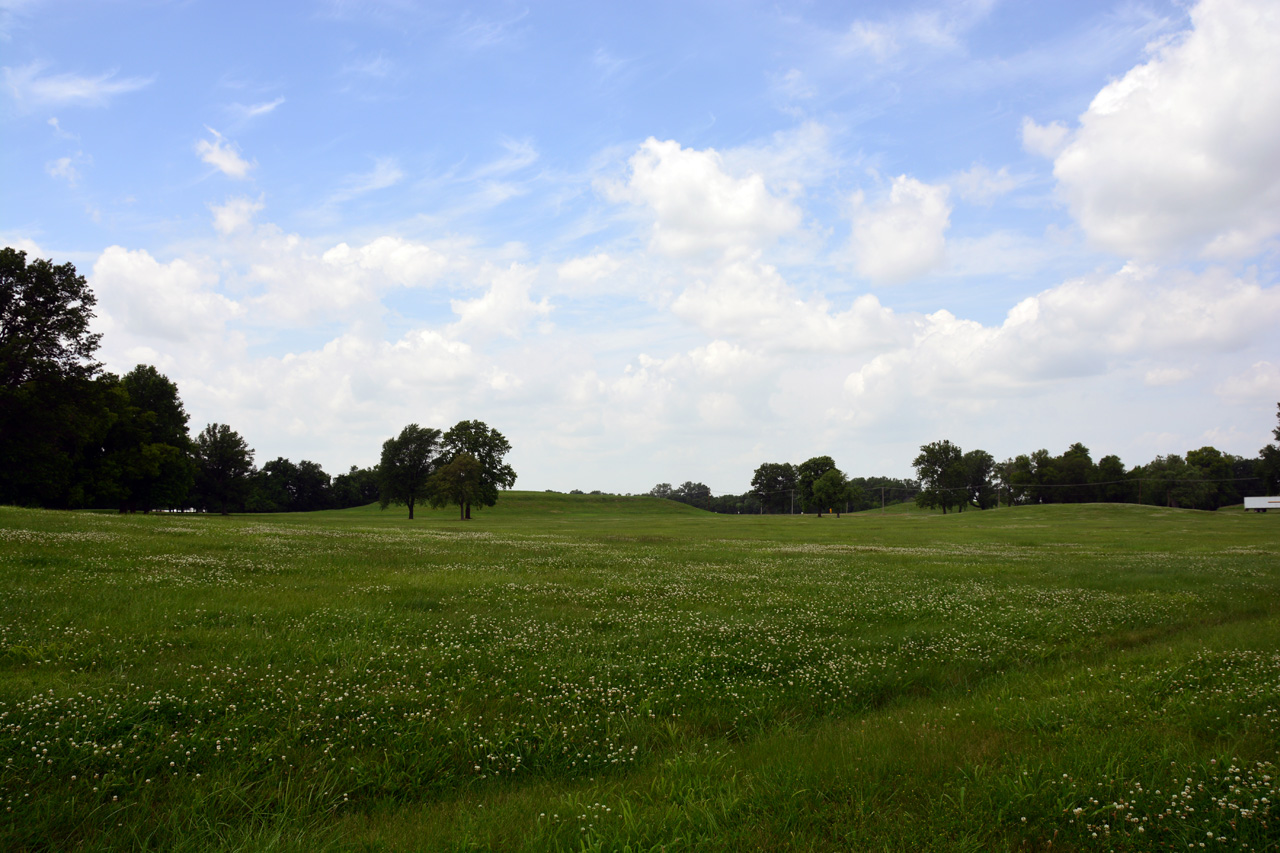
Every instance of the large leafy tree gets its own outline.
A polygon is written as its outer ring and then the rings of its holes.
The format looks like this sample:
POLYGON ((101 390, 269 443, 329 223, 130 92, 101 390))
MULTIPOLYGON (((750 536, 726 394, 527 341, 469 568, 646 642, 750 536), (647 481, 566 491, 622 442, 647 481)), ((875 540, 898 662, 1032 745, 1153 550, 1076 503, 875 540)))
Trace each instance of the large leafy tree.
POLYGON ((1201 472, 1206 482, 1208 495, 1207 504, 1204 509, 1216 509, 1241 502, 1241 497, 1231 481, 1233 477, 1231 457, 1211 446, 1206 446, 1190 451, 1186 454, 1186 463, 1201 472))
POLYGON ((468 452, 456 453, 448 463, 440 467, 430 479, 430 503, 437 507, 455 504, 459 507, 460 520, 467 520, 467 509, 472 501, 479 499, 483 485, 483 469, 481 463, 468 452))
POLYGON ((26 252, 5 248, 0 250, 0 389, 13 390, 30 381, 92 377, 101 366, 92 359, 102 337, 89 331, 96 299, 83 276, 78 275, 72 264, 55 265, 50 261, 39 259, 26 263, 26 252))
POLYGON ((439 463, 441 433, 438 429, 422 427, 415 423, 407 425, 399 435, 384 442, 379 467, 380 506, 384 509, 391 504, 407 505, 410 519, 414 519, 414 509, 416 502, 428 496, 428 481, 439 463))
POLYGON ((500 489, 509 489, 514 486, 517 475, 513 468, 503 460, 511 450, 511 445, 501 433, 478 420, 464 420, 456 424, 444 434, 443 440, 449 460, 468 453, 479 465, 479 484, 474 493, 465 500, 462 517, 470 519, 472 506, 492 506, 497 502, 500 489))
POLYGON ((285 458, 281 457, 264 464, 254 476, 248 507, 250 511, 271 512, 306 512, 327 509, 334 504, 330 477, 318 463, 306 460, 296 464, 285 458))
POLYGON ((944 514, 953 506, 960 509, 965 503, 968 479, 962 450, 947 439, 923 445, 913 464, 921 483, 922 490, 916 497, 916 504, 925 508, 940 507, 944 514))
POLYGON ((844 474, 838 469, 833 467, 825 472, 813 483, 812 490, 813 500, 820 517, 824 507, 835 513, 837 517, 848 500, 850 491, 849 484, 844 474))
POLYGON ((293 509, 295 502, 296 481, 298 467, 287 458, 279 457, 265 463, 253 475, 246 508, 251 512, 285 512, 293 509))
POLYGON ((339 508, 343 508, 366 505, 377 501, 379 497, 378 471, 376 467, 363 469, 353 464, 348 472, 334 477, 331 486, 333 498, 339 508))
POLYGON ((1142 503, 1161 506, 1206 509, 1212 507, 1216 492, 1215 484, 1207 482, 1202 469, 1190 464, 1180 455, 1171 454, 1157 457, 1141 469, 1140 474, 1143 480, 1142 503))
POLYGON ((195 453, 197 461, 197 493, 199 502, 206 510, 215 509, 226 516, 232 508, 241 506, 248 494, 253 466, 254 451, 248 447, 244 439, 226 424, 208 424, 195 440, 195 453))
POLYGON ((670 483, 659 483, 652 488, 647 494, 651 496, 662 499, 672 499, 674 490, 670 483))
POLYGON ((691 481, 686 481, 672 491, 671 499, 692 506, 702 509, 710 509, 714 497, 709 487, 702 483, 691 481))
POLYGON ((757 495, 762 506, 770 512, 789 512, 792 504, 794 491, 797 485, 797 473, 795 467, 789 463, 763 463, 755 471, 751 482, 752 492, 757 495))
POLYGON ((992 454, 983 450, 973 450, 964 454, 962 460, 965 473, 965 497, 970 504, 983 510, 995 507, 998 502, 998 495, 993 480, 996 464, 992 454))
POLYGON ((811 458, 797 466, 796 473, 796 487, 802 510, 807 511, 815 509, 821 512, 813 492, 813 485, 822 475, 836 468, 834 461, 831 456, 820 456, 811 458))
POLYGON ((152 366, 138 365, 118 382, 127 396, 127 407, 113 430, 121 434, 117 452, 121 467, 121 477, 118 486, 121 511, 139 509, 145 512, 157 507, 176 507, 184 503, 194 483, 196 469, 192 445, 187 429, 189 419, 174 383, 152 366))
POLYGON ((1060 456, 1053 458, 1049 464, 1052 473, 1046 472, 1044 483, 1054 488, 1041 490, 1046 492, 1044 502, 1065 503, 1078 503, 1097 501, 1098 490, 1094 484, 1098 478, 1096 468, 1092 460, 1090 451, 1083 443, 1075 442, 1060 456))
POLYGON ((0 248, 0 460, 0 502, 59 507, 83 506, 92 501, 97 485, 89 480, 89 460, 96 456, 113 422, 111 389, 94 382, 100 366, 93 358, 101 337, 88 331, 96 298, 72 265, 37 259, 27 264, 26 252, 0 248))
POLYGON ((1131 502, 1134 497, 1133 487, 1123 462, 1117 455, 1111 454, 1101 458, 1097 464, 1097 477, 1100 484, 1098 488, 1100 498, 1107 502, 1131 502))

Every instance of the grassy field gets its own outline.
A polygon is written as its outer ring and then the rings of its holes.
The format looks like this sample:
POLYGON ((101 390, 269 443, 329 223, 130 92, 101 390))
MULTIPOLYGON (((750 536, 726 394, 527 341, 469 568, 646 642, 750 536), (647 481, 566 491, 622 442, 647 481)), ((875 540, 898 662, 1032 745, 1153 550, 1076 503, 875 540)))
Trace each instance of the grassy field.
POLYGON ((135 516, 0 509, 0 849, 11 850, 1004 850, 1280 850, 1280 514, 1214 513, 1109 505, 1032 507, 943 515, 901 509, 831 518, 710 515, 662 500, 515 492, 464 524, 451 512, 362 509, 294 516, 135 516))

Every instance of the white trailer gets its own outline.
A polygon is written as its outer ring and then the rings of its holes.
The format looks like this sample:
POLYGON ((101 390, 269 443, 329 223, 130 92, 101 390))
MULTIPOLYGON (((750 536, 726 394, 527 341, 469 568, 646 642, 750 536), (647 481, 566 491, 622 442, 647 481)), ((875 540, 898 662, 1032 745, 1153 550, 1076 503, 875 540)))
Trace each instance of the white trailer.
POLYGON ((1256 512, 1265 512, 1270 508, 1274 508, 1280 511, 1280 496, 1261 496, 1257 497, 1245 497, 1244 508, 1247 510, 1253 510, 1256 512))

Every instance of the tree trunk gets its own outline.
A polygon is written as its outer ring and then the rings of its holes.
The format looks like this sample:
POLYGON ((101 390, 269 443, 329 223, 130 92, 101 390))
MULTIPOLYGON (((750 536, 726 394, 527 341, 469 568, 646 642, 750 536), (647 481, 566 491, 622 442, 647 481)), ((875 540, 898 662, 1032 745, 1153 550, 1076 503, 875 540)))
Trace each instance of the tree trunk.
POLYGON ((471 520, 471 505, 469 499, 465 503, 465 520, 471 520))
POLYGON ((467 517, 465 513, 465 502, 460 501, 459 505, 460 511, 460 520, 465 521, 467 517))
POLYGON ((414 500, 412 497, 408 500, 409 520, 414 520, 414 500))

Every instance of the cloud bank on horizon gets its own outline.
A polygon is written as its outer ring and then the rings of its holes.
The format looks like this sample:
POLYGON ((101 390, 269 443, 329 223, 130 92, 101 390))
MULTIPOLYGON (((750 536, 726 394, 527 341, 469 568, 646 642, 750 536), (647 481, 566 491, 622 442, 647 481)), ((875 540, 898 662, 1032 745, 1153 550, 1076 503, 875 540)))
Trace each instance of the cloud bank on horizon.
POLYGON ((674 3, 627 9, 331 1, 291 12, 256 5, 123 3, 72 9, 35 0, 0 14, 6 178, 0 187, 0 239, 32 254, 76 263, 95 289, 109 369, 152 363, 178 383, 195 427, 228 422, 266 459, 316 459, 332 473, 375 462, 381 442, 410 421, 441 426, 478 417, 508 435, 521 488, 645 490, 658 481, 700 480, 719 493, 745 491, 757 464, 830 454, 849 475, 906 475, 919 444, 943 438, 1002 457, 1079 442, 1132 464, 1206 445, 1249 456, 1268 440, 1280 386, 1280 7, 1268 0, 1011 4, 984 0, 799 5, 674 3))

